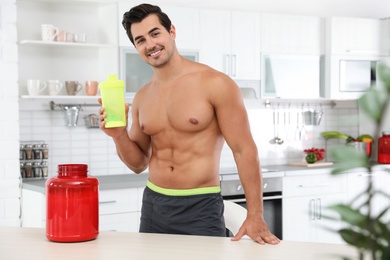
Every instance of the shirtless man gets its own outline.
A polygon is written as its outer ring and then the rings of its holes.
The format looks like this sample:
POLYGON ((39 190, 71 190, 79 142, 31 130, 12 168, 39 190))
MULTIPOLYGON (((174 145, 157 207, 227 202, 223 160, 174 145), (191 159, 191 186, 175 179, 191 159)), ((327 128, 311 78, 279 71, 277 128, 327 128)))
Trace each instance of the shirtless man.
MULTIPOLYGON (((154 74, 149 82, 136 93, 132 106, 132 124, 128 133, 126 127, 112 128, 105 128, 105 120, 104 107, 100 109, 100 127, 115 143, 119 157, 133 172, 140 173, 148 167, 149 180, 144 192, 141 219, 140 232, 149 232, 224 236, 223 202, 220 190, 219 168, 221 151, 225 139, 233 153, 241 181, 245 190, 248 211, 247 216, 239 231, 232 240, 237 240, 246 235, 261 244, 267 243, 276 244, 281 241, 270 232, 263 217, 260 164, 257 149, 251 134, 247 115, 239 88, 228 76, 205 65, 187 60, 180 55, 175 44, 176 31, 168 17, 159 7, 146 4, 142 4, 133 8, 124 14, 123 25, 131 41, 144 61, 153 68, 154 74)), ((126 104, 126 114, 130 110, 126 104)))

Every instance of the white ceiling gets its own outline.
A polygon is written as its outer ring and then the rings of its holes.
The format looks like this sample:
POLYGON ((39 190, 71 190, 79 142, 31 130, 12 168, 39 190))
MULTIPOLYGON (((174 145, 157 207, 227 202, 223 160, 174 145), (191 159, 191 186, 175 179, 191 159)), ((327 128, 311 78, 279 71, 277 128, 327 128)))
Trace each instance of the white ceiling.
POLYGON ((369 18, 383 18, 390 17, 390 0, 155 0, 149 3, 156 4, 173 4, 179 6, 194 7, 198 7, 214 9, 247 10, 257 11, 267 13, 281 13, 288 14, 311 15, 324 17, 333 16, 347 16, 369 18))

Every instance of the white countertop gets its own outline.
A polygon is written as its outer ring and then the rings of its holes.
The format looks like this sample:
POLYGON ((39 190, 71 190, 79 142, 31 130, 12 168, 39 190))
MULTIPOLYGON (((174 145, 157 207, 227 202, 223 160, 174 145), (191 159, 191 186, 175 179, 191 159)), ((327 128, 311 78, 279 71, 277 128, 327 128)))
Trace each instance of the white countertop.
POLYGON ((233 242, 228 238, 197 236, 169 235, 122 232, 101 232, 96 240, 77 243, 58 243, 47 240, 44 228, 0 227, 0 259, 28 260, 67 260, 71 259, 112 260, 122 259, 151 260, 155 259, 164 260, 173 260, 177 259, 196 260, 202 259, 223 260, 227 259, 238 260, 250 259, 273 260, 297 259, 302 260, 337 260, 342 255, 357 259, 357 251, 348 245, 294 242, 283 241, 278 245, 260 245, 248 239, 243 239, 237 242, 233 242))

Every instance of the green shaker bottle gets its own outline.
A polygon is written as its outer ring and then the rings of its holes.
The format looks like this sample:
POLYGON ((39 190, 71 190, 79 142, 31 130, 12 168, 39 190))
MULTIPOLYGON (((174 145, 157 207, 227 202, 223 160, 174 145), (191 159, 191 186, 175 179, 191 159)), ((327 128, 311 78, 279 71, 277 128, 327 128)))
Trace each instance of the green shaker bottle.
POLYGON ((106 118, 105 119, 106 122, 105 127, 110 128, 126 126, 125 108, 124 93, 124 82, 117 79, 117 75, 113 74, 109 74, 107 80, 100 83, 99 86, 102 101, 102 105, 105 109, 106 118))

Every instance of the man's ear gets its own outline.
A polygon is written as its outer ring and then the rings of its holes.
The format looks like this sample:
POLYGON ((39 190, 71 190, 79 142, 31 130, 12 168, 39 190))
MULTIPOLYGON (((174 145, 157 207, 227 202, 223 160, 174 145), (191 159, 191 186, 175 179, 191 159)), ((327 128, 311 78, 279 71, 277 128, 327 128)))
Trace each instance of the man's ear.
POLYGON ((176 36, 176 29, 174 25, 172 24, 171 23, 170 34, 173 40, 175 40, 176 36))

